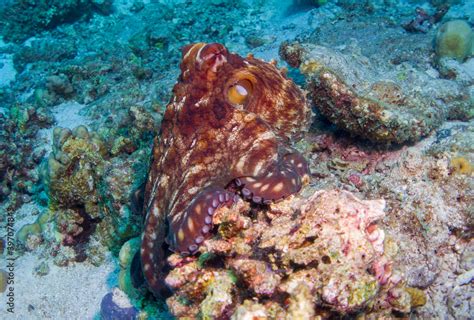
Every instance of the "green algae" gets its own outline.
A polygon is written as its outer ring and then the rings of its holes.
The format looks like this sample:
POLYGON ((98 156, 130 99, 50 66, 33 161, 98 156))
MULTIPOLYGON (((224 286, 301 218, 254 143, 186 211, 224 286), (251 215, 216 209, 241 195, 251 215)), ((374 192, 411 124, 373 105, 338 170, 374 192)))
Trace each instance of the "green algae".
POLYGON ((362 281, 356 282, 352 284, 348 301, 350 305, 357 306, 362 305, 367 303, 375 297, 378 291, 379 287, 375 279, 367 282, 362 281))
POLYGON ((231 293, 234 287, 234 282, 232 278, 229 274, 223 273, 218 273, 214 278, 208 286, 206 298, 202 301, 200 306, 201 316, 203 320, 209 320, 214 319, 220 314, 222 309, 231 304, 232 304, 232 295, 231 293))
POLYGON ((35 222, 35 223, 24 225, 17 233, 17 239, 20 243, 25 244, 27 240, 31 235, 35 235, 40 236, 42 231, 41 225, 39 223, 35 222))

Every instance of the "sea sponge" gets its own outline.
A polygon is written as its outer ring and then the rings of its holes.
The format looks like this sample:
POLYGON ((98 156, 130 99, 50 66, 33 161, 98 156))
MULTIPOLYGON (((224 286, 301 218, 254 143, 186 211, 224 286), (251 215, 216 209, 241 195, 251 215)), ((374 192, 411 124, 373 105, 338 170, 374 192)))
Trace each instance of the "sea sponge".
POLYGON ((454 58, 461 62, 472 54, 472 50, 474 34, 469 24, 463 20, 453 20, 443 24, 439 29, 435 39, 436 43, 436 57, 438 60, 444 57, 449 57, 454 58))
POLYGON ((7 287, 7 283, 8 273, 4 270, 0 270, 0 293, 1 293, 5 292, 7 287))
POLYGON ((473 173, 474 169, 472 165, 469 160, 464 157, 453 157, 455 158, 451 159, 450 164, 454 173, 460 174, 469 175, 473 173))

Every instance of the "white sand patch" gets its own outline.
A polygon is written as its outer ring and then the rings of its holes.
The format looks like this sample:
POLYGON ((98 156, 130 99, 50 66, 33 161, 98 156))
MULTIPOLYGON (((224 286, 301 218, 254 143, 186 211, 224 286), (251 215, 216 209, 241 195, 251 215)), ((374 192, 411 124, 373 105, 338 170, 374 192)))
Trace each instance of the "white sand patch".
POLYGON ((14 70, 13 59, 13 55, 9 54, 10 55, 4 54, 6 55, 0 55, 0 87, 4 87, 10 85, 11 82, 15 80, 16 74, 17 73, 15 69, 14 70))
POLYGON ((24 225, 34 223, 38 217, 40 213, 42 208, 37 205, 36 203, 32 202, 24 204, 15 212, 15 230, 17 231, 21 229, 24 225))
POLYGON ((66 102, 54 107, 52 111, 54 115, 56 123, 52 127, 47 129, 43 129, 38 132, 38 140, 42 140, 45 146, 48 153, 52 151, 51 148, 53 135, 53 131, 55 126, 72 129, 80 125, 89 125, 91 121, 88 121, 86 117, 80 114, 81 110, 86 106, 74 101, 70 102, 66 102))
MULTIPOLYGON (((82 263, 77 263, 67 267, 59 267, 53 264, 49 257, 44 257, 44 252, 48 251, 40 247, 36 251, 27 253, 14 261, 14 314, 8 313, 7 298, 6 293, 0 294, 0 319, 66 319, 70 320, 79 319, 92 319, 100 310, 100 303, 104 295, 111 290, 109 284, 116 283, 115 276, 117 265, 112 256, 108 255, 101 266, 96 267, 86 262, 82 263), (34 271, 42 262, 47 262, 50 271, 44 276, 37 275, 34 271)), ((15 213, 14 229, 15 233, 25 224, 34 222, 43 208, 33 203, 22 205, 15 213)), ((5 255, 0 258, 0 269, 7 270, 7 256, 5 251, 5 255)), ((1 230, 0 236, 5 237, 5 231, 1 230)), ((5 210, 1 206, 0 210, 5 210)))
POLYGON ((87 125, 88 123, 87 118, 80 114, 81 110, 86 106, 73 101, 69 102, 63 103, 55 107, 53 110, 54 115, 57 122, 56 125, 61 127, 73 129, 75 127, 82 124, 87 125))
POLYGON ((100 303, 103 297, 110 289, 107 284, 108 277, 116 268, 110 256, 100 267, 95 267, 87 263, 80 263, 67 267, 59 267, 48 261, 50 272, 44 276, 34 275, 34 270, 43 260, 30 253, 15 260, 15 282, 14 286, 15 300, 15 311, 13 315, 6 311, 6 297, 4 293, 1 297, 0 318, 5 319, 92 319, 100 310, 100 303))

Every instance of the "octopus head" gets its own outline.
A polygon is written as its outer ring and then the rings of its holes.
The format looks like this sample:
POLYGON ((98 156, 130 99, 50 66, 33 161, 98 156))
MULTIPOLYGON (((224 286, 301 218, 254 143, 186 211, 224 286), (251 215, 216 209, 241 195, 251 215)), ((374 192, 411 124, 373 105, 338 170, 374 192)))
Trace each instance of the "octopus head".
POLYGON ((236 109, 251 113, 265 121, 280 138, 287 139, 294 139, 300 137, 302 132, 308 129, 311 119, 311 110, 306 101, 305 96, 292 80, 287 78, 283 72, 276 68, 276 63, 269 63, 249 55, 245 58, 230 52, 221 44, 214 43, 206 44, 201 42, 183 47, 183 55, 181 67, 182 72, 180 80, 187 86, 183 93, 193 92, 193 98, 188 100, 193 103, 205 101, 213 110, 217 108, 229 112, 236 109))
POLYGON ((208 44, 204 43, 197 43, 186 46, 182 49, 182 69, 186 69, 190 71, 199 72, 205 73, 209 71, 216 73, 219 67, 227 62, 228 51, 223 45, 216 43, 212 43, 208 44))

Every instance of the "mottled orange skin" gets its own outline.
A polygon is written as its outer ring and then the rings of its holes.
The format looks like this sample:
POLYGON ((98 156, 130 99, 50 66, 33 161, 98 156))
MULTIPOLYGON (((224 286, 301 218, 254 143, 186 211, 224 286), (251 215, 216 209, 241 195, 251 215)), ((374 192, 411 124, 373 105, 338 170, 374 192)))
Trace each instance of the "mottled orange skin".
POLYGON ((145 205, 146 219, 141 250, 141 261, 144 274, 150 288, 156 295, 160 295, 163 289, 165 258, 162 246, 165 240, 172 250, 187 254, 195 252, 202 239, 211 236, 208 231, 210 218, 206 214, 208 209, 212 211, 218 206, 228 204, 231 193, 225 190, 233 181, 244 187, 245 194, 255 201, 275 201, 298 191, 301 186, 301 179, 308 171, 304 158, 291 152, 290 141, 298 140, 310 124, 311 112, 302 93, 292 81, 287 79, 274 65, 251 57, 244 58, 230 53, 222 45, 197 43, 184 48, 180 76, 173 90, 174 95, 165 112, 160 135, 156 138, 153 153, 153 159, 145 192, 145 205), (228 89, 243 79, 250 81, 253 89, 244 104, 236 104, 229 101, 228 89), (260 181, 268 185, 262 188, 260 181), (166 225, 170 229, 166 236, 166 225))

